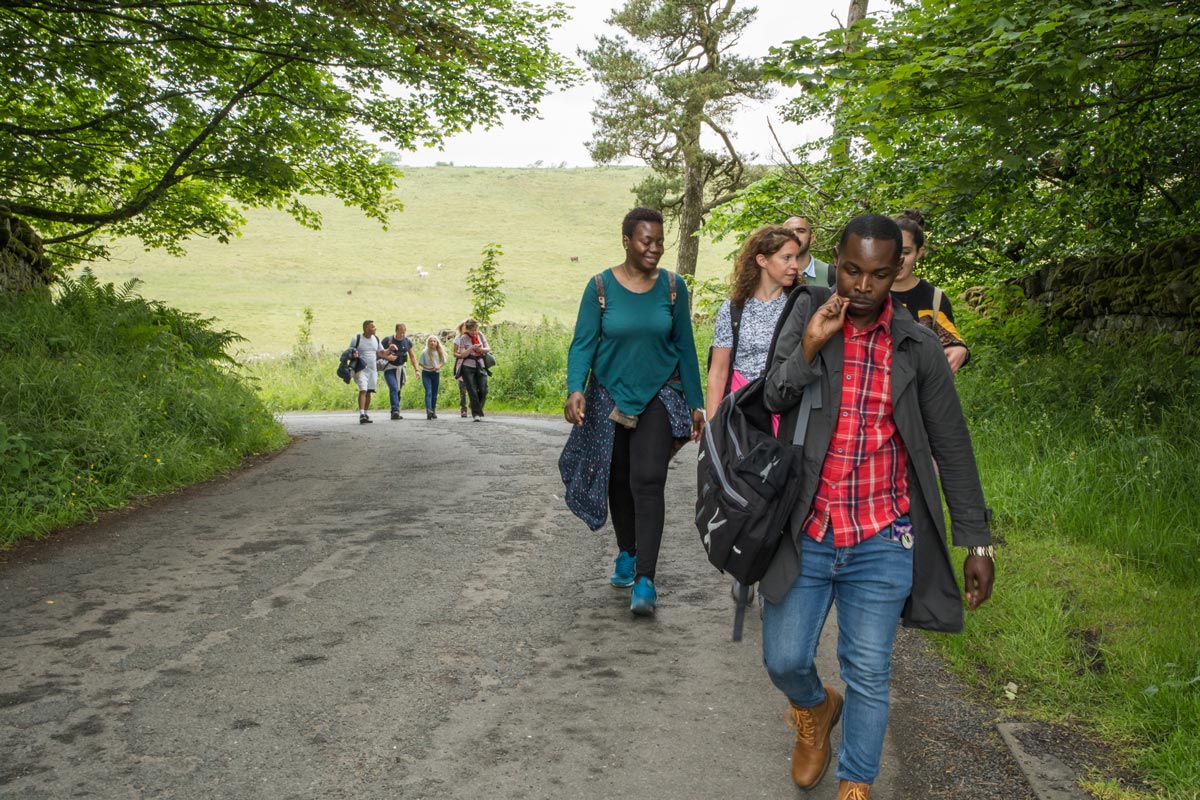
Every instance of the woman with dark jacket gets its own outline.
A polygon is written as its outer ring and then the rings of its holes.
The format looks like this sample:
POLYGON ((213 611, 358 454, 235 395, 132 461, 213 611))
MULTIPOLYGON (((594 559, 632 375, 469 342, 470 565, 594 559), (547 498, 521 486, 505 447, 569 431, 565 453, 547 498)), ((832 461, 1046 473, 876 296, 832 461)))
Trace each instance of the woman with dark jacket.
POLYGON ((665 516, 665 484, 670 457, 686 439, 698 440, 704 424, 704 406, 685 283, 672 272, 657 267, 664 250, 663 218, 657 211, 638 207, 625 216, 622 228, 625 261, 595 276, 585 287, 568 356, 568 395, 563 416, 575 427, 560 462, 568 506, 594 530, 601 528, 610 508, 619 550, 609 582, 618 587, 632 587, 630 611, 640 616, 654 614, 657 598, 654 581, 665 516))

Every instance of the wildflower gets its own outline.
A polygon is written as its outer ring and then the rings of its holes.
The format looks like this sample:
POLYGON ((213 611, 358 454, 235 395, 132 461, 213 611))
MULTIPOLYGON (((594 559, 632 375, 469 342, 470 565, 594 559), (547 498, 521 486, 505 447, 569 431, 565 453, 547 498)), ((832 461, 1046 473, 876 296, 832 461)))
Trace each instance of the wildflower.
POLYGON ((156 463, 161 464, 162 462, 161 458, 156 458, 156 463))

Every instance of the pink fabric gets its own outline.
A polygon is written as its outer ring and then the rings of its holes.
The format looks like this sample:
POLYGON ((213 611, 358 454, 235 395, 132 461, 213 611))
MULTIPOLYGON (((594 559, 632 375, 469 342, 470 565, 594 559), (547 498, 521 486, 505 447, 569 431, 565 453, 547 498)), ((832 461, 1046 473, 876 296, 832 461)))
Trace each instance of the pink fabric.
MULTIPOLYGON (((730 392, 732 393, 746 385, 749 381, 736 370, 733 370, 730 385, 730 392)), ((777 436, 779 427, 780 417, 776 414, 772 414, 773 433, 777 436)))

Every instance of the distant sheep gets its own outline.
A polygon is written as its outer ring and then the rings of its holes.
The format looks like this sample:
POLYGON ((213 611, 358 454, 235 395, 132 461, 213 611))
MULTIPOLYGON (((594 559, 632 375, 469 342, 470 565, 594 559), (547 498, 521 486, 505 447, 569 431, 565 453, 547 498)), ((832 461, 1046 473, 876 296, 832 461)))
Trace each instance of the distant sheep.
POLYGON ((571 256, 570 259, 571 263, 579 263, 580 259, 579 256, 571 256))

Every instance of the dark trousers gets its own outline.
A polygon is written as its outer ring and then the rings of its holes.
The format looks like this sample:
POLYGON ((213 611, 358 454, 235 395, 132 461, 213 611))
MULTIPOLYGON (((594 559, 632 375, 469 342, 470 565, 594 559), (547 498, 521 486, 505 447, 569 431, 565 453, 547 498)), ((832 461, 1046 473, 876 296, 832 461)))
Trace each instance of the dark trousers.
POLYGON ((637 427, 631 430, 617 424, 613 448, 609 487, 610 510, 619 549, 637 555, 636 574, 653 580, 663 532, 665 511, 664 491, 673 441, 667 410, 657 396, 640 416, 637 427))
POLYGON ((488 391, 488 381, 487 374, 484 370, 465 366, 461 368, 461 373, 468 397, 472 416, 483 416, 483 410, 488 391))

